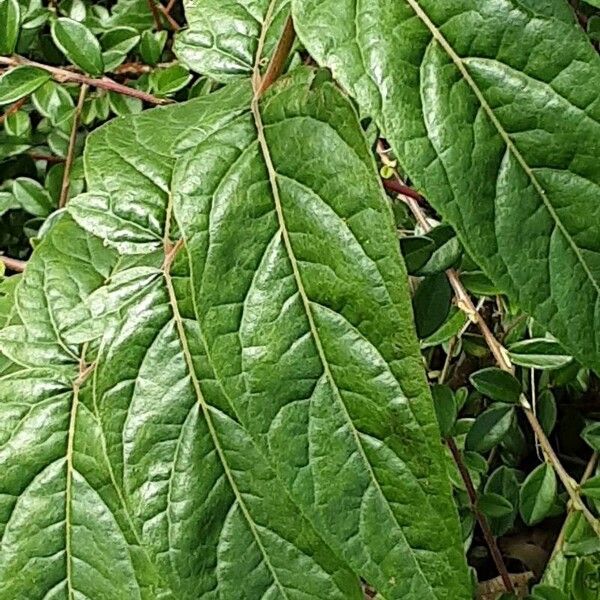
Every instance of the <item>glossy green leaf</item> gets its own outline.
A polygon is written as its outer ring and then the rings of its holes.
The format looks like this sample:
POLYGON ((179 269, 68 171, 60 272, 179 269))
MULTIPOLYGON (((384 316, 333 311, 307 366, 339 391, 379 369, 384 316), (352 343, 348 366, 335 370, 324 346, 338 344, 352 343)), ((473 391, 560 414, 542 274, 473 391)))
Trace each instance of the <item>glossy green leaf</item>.
POLYGON ((21 110, 7 116, 4 120, 4 129, 7 135, 19 138, 23 140, 28 138, 31 133, 31 121, 27 112, 21 110))
POLYGON ((322 65, 330 67, 334 76, 357 101, 363 113, 375 119, 410 179, 458 234, 463 245, 498 289, 550 331, 579 361, 600 371, 600 234, 600 143, 600 57, 583 32, 568 15, 566 3, 502 0, 382 0, 358 3, 353 0, 292 0, 296 29, 309 52, 322 65))
POLYGON ((556 475, 553 468, 548 463, 543 463, 531 472, 524 481, 520 491, 520 513, 524 521, 529 525, 533 525, 541 521, 549 515, 556 497, 557 486, 556 475))
POLYGON ((468 291, 477 296, 492 296, 497 295, 501 292, 484 273, 480 271, 472 271, 461 274, 461 281, 468 291))
POLYGON ((50 80, 50 75, 47 71, 37 68, 26 66, 22 66, 10 70, 0 76, 0 105, 8 104, 16 101, 30 94, 45 83, 50 80))
POLYGON ((422 347, 425 348, 438 345, 446 342, 458 335, 467 325, 469 320, 465 312, 455 307, 451 307, 447 320, 433 333, 421 342, 422 347))
POLYGON ((53 209, 53 202, 50 195, 44 187, 35 180, 27 178, 17 178, 13 183, 12 188, 12 192, 15 199, 23 209, 34 216, 45 217, 49 215, 53 209))
POLYGON ((20 8, 18 0, 0 0, 0 54, 6 55, 14 52, 19 37, 20 15, 20 8))
POLYGON ((140 36, 136 29, 129 27, 117 27, 106 32, 101 38, 102 56, 104 66, 104 70, 108 71, 114 69, 124 61, 129 53, 138 43, 140 36))
POLYGON ((413 274, 428 261, 435 247, 434 241, 428 237, 422 236, 408 236, 400 238, 400 244, 401 252, 405 262, 408 273, 413 274))
POLYGON ((478 416, 469 431, 465 441, 465 448, 479 452, 486 452, 501 442, 508 431, 514 418, 514 407, 503 404, 492 405, 492 406, 478 416))
POLYGON ((87 194, 68 203, 70 214, 59 219, 37 246, 20 289, 19 310, 26 325, 3 330, 0 348, 24 365, 26 374, 0 382, 0 424, 15 436, 0 465, 12 478, 0 477, 12 550, 0 556, 0 580, 7 582, 7 594, 43 596, 56 588, 92 598, 211 598, 253 600, 258 598, 360 600, 359 575, 387 598, 465 600, 472 596, 438 430, 413 327, 407 283, 390 212, 369 149, 351 104, 332 84, 302 68, 272 88, 259 105, 246 81, 189 102, 122 118, 90 134, 85 154, 87 194), (47 564, 39 575, 39 535, 43 531, 47 564))
POLYGON ((33 103, 36 109, 43 116, 48 118, 55 125, 65 114, 74 108, 74 103, 73 99, 64 86, 52 81, 47 81, 34 92, 31 97, 33 103))
POLYGON ((510 403, 517 403, 522 392, 521 385, 517 379, 512 374, 495 367, 490 367, 477 371, 470 376, 470 380, 474 387, 483 395, 495 401, 510 403))
POLYGON ((181 65, 177 64, 166 68, 157 69, 152 73, 150 78, 151 84, 156 94, 161 95, 168 95, 174 93, 187 85, 192 77, 189 71, 181 65))
POLYGON ((252 73, 255 55, 263 24, 267 23, 268 29, 265 39, 265 56, 271 55, 279 39, 289 12, 289 0, 258 0, 250 2, 246 0, 184 0, 188 28, 177 34, 174 49, 179 59, 193 71, 209 76, 217 81, 227 81, 234 77, 248 76, 252 73))
POLYGON ((94 76, 100 76, 104 71, 104 65, 100 43, 93 33, 83 24, 68 18, 62 17, 53 21, 51 29, 52 37, 56 45, 70 62, 77 66, 87 73, 94 76))
POLYGON ((511 360, 515 365, 543 370, 559 369, 572 361, 572 356, 566 354, 560 344, 553 340, 545 338, 537 338, 513 343, 508 348, 511 360))
POLYGON ((112 8, 110 16, 106 24, 107 27, 119 27, 121 26, 132 27, 141 32, 145 30, 150 29, 154 26, 154 22, 152 13, 149 8, 148 0, 118 0, 112 8))
POLYGON ((9 211, 21 207, 12 193, 7 191, 0 191, 0 216, 9 211))

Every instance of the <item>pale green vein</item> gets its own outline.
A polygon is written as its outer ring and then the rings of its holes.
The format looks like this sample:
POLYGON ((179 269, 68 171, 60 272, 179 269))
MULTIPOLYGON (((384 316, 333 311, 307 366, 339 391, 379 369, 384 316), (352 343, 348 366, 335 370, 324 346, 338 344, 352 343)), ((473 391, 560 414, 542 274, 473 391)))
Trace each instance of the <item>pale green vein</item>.
POLYGON ((568 242, 595 290, 600 296, 600 283, 596 281, 587 263, 584 259, 579 248, 558 216, 554 207, 547 198, 546 193, 541 184, 508 133, 504 128, 469 72, 464 61, 458 54, 416 0, 405 0, 428 29, 433 37, 448 55, 472 90, 482 107, 504 142, 534 186, 547 210, 568 242))

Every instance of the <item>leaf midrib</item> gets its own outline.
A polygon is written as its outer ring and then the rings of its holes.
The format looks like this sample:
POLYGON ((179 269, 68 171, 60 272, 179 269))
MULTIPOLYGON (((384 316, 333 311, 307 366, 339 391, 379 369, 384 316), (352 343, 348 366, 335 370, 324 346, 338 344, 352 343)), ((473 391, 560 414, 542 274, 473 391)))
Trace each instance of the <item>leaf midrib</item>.
POLYGON ((377 479, 360 440, 359 433, 356 429, 334 379, 316 325, 307 293, 304 286, 286 225, 282 204, 276 179, 277 175, 266 139, 259 104, 259 98, 256 92, 250 107, 254 117, 259 143, 267 171, 274 202, 279 227, 284 245, 308 322, 311 335, 315 343, 320 360, 326 377, 329 381, 333 392, 341 406, 355 442, 356 447, 367 470, 374 486, 388 509, 393 520, 397 525, 416 567, 424 582, 430 589, 433 597, 438 597, 430 583, 405 536, 403 531, 377 479))
MULTIPOLYGON (((192 356, 183 324, 183 320, 179 311, 176 294, 170 272, 170 265, 167 261, 164 270, 164 276, 174 320, 186 365, 195 394, 202 411, 213 443, 237 503, 241 510, 267 566, 279 591, 286 600, 290 600, 276 573, 256 528, 256 524, 252 518, 238 488, 230 468, 210 414, 210 408, 205 399, 198 379, 195 370, 192 356)), ((166 213, 170 216, 170 208, 166 213)), ((167 224, 166 231, 170 229, 167 224)))
POLYGON ((595 290, 597 295, 600 296, 600 282, 596 281, 587 263, 584 259, 579 248, 558 216, 553 206, 546 197, 546 193, 533 171, 500 122, 466 67, 463 60, 416 0, 405 0, 430 32, 432 36, 440 45, 455 65, 464 79, 471 88, 477 99, 509 150, 513 155, 535 188, 556 225, 567 240, 595 290))

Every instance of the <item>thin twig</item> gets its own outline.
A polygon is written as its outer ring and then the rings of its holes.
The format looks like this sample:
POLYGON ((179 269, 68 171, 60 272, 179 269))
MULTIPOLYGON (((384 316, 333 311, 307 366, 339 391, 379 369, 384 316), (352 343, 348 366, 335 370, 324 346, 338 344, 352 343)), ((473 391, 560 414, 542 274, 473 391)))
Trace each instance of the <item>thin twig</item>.
MULTIPOLYGON (((180 30, 181 26, 177 22, 169 13, 163 5, 160 3, 156 5, 158 9, 168 22, 172 30, 176 32, 180 30)), ((153 0, 148 0, 151 1, 153 0)))
POLYGON ((445 361, 444 362, 442 370, 438 379, 438 381, 441 385, 447 378, 447 376, 452 359, 459 337, 460 336, 453 336, 450 340, 448 344, 448 349, 445 361))
POLYGON ((16 272, 23 272, 27 264, 26 261, 19 260, 2 255, 0 255, 0 261, 4 264, 6 268, 16 272))
MULTIPOLYGON (((454 439, 449 435, 445 440, 460 474, 466 489, 469 500, 470 507, 479 525, 499 574, 504 584, 506 591, 514 593, 515 589, 495 537, 491 530, 485 514, 480 510, 478 495, 467 467, 464 461, 463 456, 454 439)), ((464 331, 452 339, 450 343, 446 361, 438 382, 442 385, 445 381, 450 360, 457 340, 461 337, 464 331)))
MULTIPOLYGON (((567 473, 553 449, 530 404, 524 395, 521 395, 520 404, 531 427, 545 455, 546 459, 553 468, 567 492, 575 509, 580 510, 595 532, 600 538, 600 522, 585 505, 580 496, 577 484, 567 473)), ((453 269, 449 269, 446 273, 456 296, 457 304, 478 327, 482 334, 499 367, 503 370, 512 374, 514 373, 514 368, 506 351, 490 330, 485 320, 477 311, 469 295, 460 280, 458 273, 453 269)), ((405 202, 423 229, 427 231, 431 228, 420 205, 414 199, 400 193, 398 197, 405 202)), ((378 152, 381 152, 382 144, 378 144, 378 152)))
POLYGON ((22 106, 26 103, 28 97, 25 97, 20 99, 11 105, 0 117, 0 125, 3 124, 6 119, 7 118, 12 115, 19 111, 22 106))
POLYGON ((80 90, 76 107, 74 111, 73 118, 67 154, 64 169, 60 196, 58 206, 60 208, 64 207, 67 203, 70 186, 70 178, 72 166, 74 159, 75 147, 80 117, 87 91, 89 87, 87 84, 82 84, 80 90))
POLYGON ((28 152, 27 155, 34 160, 44 161, 50 164, 57 164, 64 163, 65 159, 61 157, 33 152, 28 152))
POLYGON ((287 18, 282 34, 265 73, 261 80, 257 93, 258 96, 262 95, 278 78, 284 69, 287 58, 295 41, 295 32, 293 22, 291 16, 287 18))
POLYGON ((171 103, 172 99, 158 98, 147 93, 118 83, 107 77, 95 79, 79 73, 33 61, 20 56, 16 56, 10 57, 0 56, 0 64, 2 64, 14 67, 24 65, 35 67, 45 70, 50 73, 55 80, 61 83, 71 83, 86 84, 91 87, 104 89, 125 95, 137 98, 150 104, 159 105, 171 103))
POLYGON ((156 30, 158 31, 162 30, 162 25, 159 12, 154 0, 147 0, 150 10, 151 10, 156 30))
POLYGON ((165 8, 166 13, 170 13, 174 6, 176 2, 176 0, 169 0, 165 8))
POLYGON ((495 538, 492 533, 485 515, 480 509, 478 505, 478 495, 463 459, 462 454, 457 446, 455 441, 452 437, 448 437, 445 441, 453 457, 465 485, 471 509, 481 529, 487 544, 490 550, 492 558, 501 577, 507 592, 515 593, 515 591, 512 581, 495 538))

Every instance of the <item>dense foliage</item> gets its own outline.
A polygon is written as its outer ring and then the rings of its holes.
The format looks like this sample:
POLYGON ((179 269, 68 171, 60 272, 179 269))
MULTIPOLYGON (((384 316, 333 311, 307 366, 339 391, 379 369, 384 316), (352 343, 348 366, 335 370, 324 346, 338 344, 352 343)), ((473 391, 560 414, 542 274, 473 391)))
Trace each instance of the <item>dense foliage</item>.
POLYGON ((50 1, 0 0, 0 272, 0 599, 357 599, 457 600, 529 597, 535 600, 600 600, 600 350, 600 5, 594 0, 569 4, 564 0, 188 0, 50 1))

